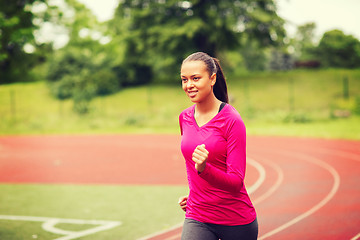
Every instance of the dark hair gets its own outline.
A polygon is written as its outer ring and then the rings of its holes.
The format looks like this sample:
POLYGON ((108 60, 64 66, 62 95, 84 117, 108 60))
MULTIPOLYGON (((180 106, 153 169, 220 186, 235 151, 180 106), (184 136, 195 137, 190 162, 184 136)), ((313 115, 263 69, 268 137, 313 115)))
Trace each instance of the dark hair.
POLYGON ((184 58, 183 63, 190 61, 200 61, 204 62, 207 68, 208 72, 210 76, 214 73, 216 73, 216 82, 213 88, 213 91, 216 98, 223 102, 229 103, 227 88, 226 81, 223 71, 221 67, 218 59, 214 58, 203 52, 197 52, 190 55, 185 59, 184 58))

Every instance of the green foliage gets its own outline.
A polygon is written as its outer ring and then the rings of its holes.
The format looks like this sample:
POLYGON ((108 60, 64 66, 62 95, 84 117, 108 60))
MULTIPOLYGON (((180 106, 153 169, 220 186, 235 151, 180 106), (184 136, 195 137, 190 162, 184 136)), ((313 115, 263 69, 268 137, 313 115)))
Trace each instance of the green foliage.
POLYGON ((78 48, 84 47, 84 43, 86 45, 90 45, 84 40, 89 40, 91 45, 91 40, 96 41, 103 37, 104 28, 102 24, 98 23, 97 19, 93 13, 81 3, 76 0, 64 0, 68 8, 63 11, 71 11, 74 13, 72 17, 64 18, 61 20, 59 24, 64 26, 65 28, 69 30, 69 41, 68 45, 75 46, 80 47, 78 48), (80 34, 82 30, 88 31, 90 35, 93 34, 98 35, 95 40, 90 37, 92 36, 86 36, 84 37, 80 34))
POLYGON ((296 59, 300 61, 314 60, 317 57, 314 55, 315 41, 315 33, 316 25, 314 22, 310 22, 303 25, 298 26, 295 38, 291 40, 291 44, 294 49, 294 53, 293 54, 296 59))
POLYGON ((360 41, 351 35, 345 35, 342 31, 338 30, 333 30, 325 33, 320 41, 319 45, 316 50, 324 67, 354 68, 360 67, 360 41))
POLYGON ((360 66, 360 41, 351 35, 345 35, 341 30, 332 30, 324 33, 318 45, 315 44, 314 39, 314 32, 316 27, 315 23, 308 23, 298 27, 295 38, 291 39, 288 45, 289 49, 291 49, 292 55, 298 63, 299 66, 317 67, 320 63, 321 67, 329 68, 333 67, 340 68, 356 68, 360 66))
POLYGON ((267 59, 266 54, 264 49, 259 47, 257 42, 255 41, 248 41, 241 50, 240 52, 243 57, 245 64, 247 70, 252 71, 262 71, 266 69, 267 61, 267 59))
POLYGON ((53 95, 54 96, 59 99, 62 100, 66 99, 71 97, 72 95, 74 85, 73 78, 72 80, 71 76, 66 76, 57 81, 56 81, 50 84, 50 89, 53 95))
MULTIPOLYGON (((148 66, 147 82, 151 80, 153 73, 156 73, 156 79, 165 82, 172 82, 177 79, 178 67, 185 56, 196 51, 204 51, 213 56, 219 56, 222 51, 235 49, 241 47, 244 39, 251 41, 257 41, 259 46, 276 45, 284 37, 283 20, 277 16, 275 3, 271 0, 261 1, 219 1, 177 1, 173 0, 155 1, 142 0, 138 1, 125 0, 121 1, 116 11, 114 20, 109 23, 110 28, 114 34, 113 38, 121 38, 126 47, 124 63, 126 67, 125 70, 135 69, 135 73, 148 66)), ((131 72, 125 74, 132 82, 138 83, 142 80, 131 72)))
POLYGON ((48 71, 47 78, 52 94, 57 98, 62 100, 70 98, 73 100, 75 112, 82 114, 88 113, 91 110, 90 103, 95 96, 111 94, 118 91, 122 85, 123 78, 119 78, 114 54, 110 46, 103 42, 104 38, 106 41, 105 31, 102 25, 98 23, 94 15, 83 5, 74 0, 66 0, 67 8, 74 11, 74 15, 63 20, 58 23, 63 25, 69 29, 69 35, 70 39, 67 45, 63 48, 56 51, 48 63, 48 71))
MULTIPOLYGON (((73 12, 75 14, 59 18, 57 24, 66 28, 69 30, 69 41, 66 46, 56 51, 47 63, 48 69, 46 77, 48 81, 52 95, 61 100, 68 99, 72 99, 74 104, 74 110, 78 113, 82 114, 87 113, 91 110, 90 103, 93 98, 98 95, 107 95, 117 92, 121 87, 125 85, 128 78, 128 72, 124 71, 125 67, 119 61, 118 52, 121 51, 121 47, 116 48, 116 43, 109 44, 110 39, 106 34, 106 28, 104 24, 98 23, 95 16, 82 4, 74 0, 66 0, 63 11, 73 12)), ((147 71, 134 72, 140 74, 147 71)))
POLYGON ((33 32, 37 29, 37 26, 33 23, 37 16, 31 10, 33 5, 41 3, 45 4, 46 0, 9 1, 4 0, 0 0, 0 83, 22 82, 36 80, 38 76, 31 75, 30 70, 35 66, 43 61, 49 49, 43 45, 36 43, 33 32), (25 50, 27 45, 35 49, 29 52, 25 50))
POLYGON ((120 85, 116 76, 109 64, 110 60, 106 54, 101 52, 101 46, 97 43, 92 43, 94 49, 98 48, 99 51, 92 51, 88 49, 83 49, 75 47, 69 46, 57 51, 52 60, 50 60, 48 74, 47 78, 49 81, 51 91, 54 96, 59 99, 63 99, 72 98, 74 102, 74 110, 79 113, 83 114, 89 112, 89 102, 97 95, 104 95, 113 93, 119 90, 120 85))
POLYGON ((74 109, 76 113, 83 114, 88 113, 90 109, 89 106, 90 101, 94 98, 96 89, 96 87, 94 84, 86 82, 84 76, 80 75, 79 74, 78 79, 74 79, 75 81, 75 86, 73 89, 72 96, 74 103, 74 109))
POLYGON ((291 56, 287 52, 282 49, 271 48, 270 51, 268 65, 269 65, 269 69, 272 70, 278 71, 281 70, 289 70, 293 68, 293 60, 291 56))
POLYGON ((355 100, 354 109, 353 107, 353 112, 358 115, 360 115, 360 95, 358 96, 356 96, 355 100))
MULTIPOLYGON (((0 3, 0 83, 5 83, 24 80, 29 76, 24 75, 24 70, 29 69, 31 65, 28 60, 30 56, 24 52, 23 48, 26 42, 32 41, 34 38, 32 33, 33 25, 31 21, 32 20, 32 16, 31 12, 25 10, 26 1, 9 1, 1 0, 0 3)), ((35 1, 29 1, 30 4, 35 1)))

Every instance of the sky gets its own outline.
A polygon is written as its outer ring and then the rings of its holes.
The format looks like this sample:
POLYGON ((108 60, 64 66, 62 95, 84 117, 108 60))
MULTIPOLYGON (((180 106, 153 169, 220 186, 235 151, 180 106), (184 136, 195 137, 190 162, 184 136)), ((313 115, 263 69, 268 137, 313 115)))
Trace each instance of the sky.
MULTIPOLYGON (((288 22, 285 27, 290 36, 294 35, 296 31, 296 27, 311 22, 315 22, 316 26, 316 38, 320 39, 323 34, 327 31, 335 29, 342 30, 347 35, 352 35, 360 40, 360 0, 273 0, 277 3, 278 9, 278 15, 288 22)), ((118 4, 119 0, 78 0, 92 10, 97 17, 99 21, 105 21, 110 19, 113 17, 114 11, 118 4)))
POLYGON ((342 30, 347 35, 352 35, 360 40, 360 0, 276 0, 278 8, 278 15, 287 21, 286 27, 287 31, 290 35, 296 33, 296 26, 302 25, 311 22, 315 22, 316 26, 316 34, 318 39, 320 39, 324 33, 330 30, 337 29, 342 30))

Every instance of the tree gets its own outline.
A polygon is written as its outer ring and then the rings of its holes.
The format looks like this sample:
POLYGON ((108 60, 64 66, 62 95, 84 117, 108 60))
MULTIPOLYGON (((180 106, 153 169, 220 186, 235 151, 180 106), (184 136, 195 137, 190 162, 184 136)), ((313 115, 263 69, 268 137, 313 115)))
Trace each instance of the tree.
POLYGON ((74 12, 73 16, 62 20, 59 24, 63 24, 69 31, 69 41, 66 46, 56 51, 53 56, 49 59, 47 79, 52 93, 56 98, 61 99, 71 98, 74 103, 74 110, 81 114, 87 113, 90 109, 90 101, 97 95, 104 95, 113 93, 119 90, 120 83, 114 71, 113 58, 113 54, 107 45, 103 40, 105 37, 102 31, 102 25, 97 22, 95 16, 83 5, 74 0, 66 0, 67 5, 66 7, 74 12))
MULTIPOLYGON (((12 1, 0 0, 0 83, 8 83, 18 81, 25 81, 29 79, 29 75, 27 75, 28 70, 32 67, 34 62, 31 54, 25 52, 24 48, 25 44, 34 42, 33 31, 35 27, 32 21, 33 15, 30 9, 31 4, 33 4, 35 0, 20 1, 12 1)), ((44 2, 44 0, 39 0, 40 2, 44 2)))
POLYGON ((298 26, 295 38, 291 40, 293 45, 295 49, 295 53, 294 54, 297 59, 297 60, 302 61, 313 60, 314 58, 314 54, 313 54, 315 46, 315 41, 314 43, 316 25, 314 22, 310 22, 300 26, 298 26))
POLYGON ((338 30, 333 30, 331 31, 325 32, 316 50, 317 53, 321 61, 323 66, 328 67, 332 67, 353 68, 360 67, 360 41, 351 35, 345 35, 342 31, 338 30))
POLYGON ((38 76, 33 76, 30 72, 31 69, 45 62, 48 56, 52 54, 53 48, 51 42, 46 42, 38 41, 36 34, 40 30, 41 26, 51 22, 55 22, 61 19, 62 14, 56 5, 51 5, 49 0, 26 0, 12 1, 0 0, 0 83, 10 83, 20 81, 38 80, 38 76))
POLYGON ((243 60, 247 70, 252 71, 262 71, 266 69, 267 58, 266 55, 265 50, 261 48, 258 46, 258 42, 254 41, 248 41, 241 50, 240 52, 243 58, 243 60))
MULTIPOLYGON (((124 54, 127 59, 121 64, 131 66, 137 73, 142 69, 147 69, 147 76, 140 76, 151 80, 152 75, 155 71, 157 78, 172 81, 177 73, 179 64, 184 57, 195 51, 203 51, 213 56, 219 56, 219 52, 234 49, 241 47, 244 41, 257 41, 260 46, 276 45, 284 37, 283 21, 276 13, 276 6, 273 0, 260 0, 256 1, 248 0, 238 1, 226 0, 215 0, 211 1, 203 0, 186 1, 168 0, 125 0, 120 2, 115 14, 114 20, 110 22, 110 27, 114 33, 114 38, 119 35, 126 46, 124 54)), ((134 79, 135 83, 142 79, 134 79)))

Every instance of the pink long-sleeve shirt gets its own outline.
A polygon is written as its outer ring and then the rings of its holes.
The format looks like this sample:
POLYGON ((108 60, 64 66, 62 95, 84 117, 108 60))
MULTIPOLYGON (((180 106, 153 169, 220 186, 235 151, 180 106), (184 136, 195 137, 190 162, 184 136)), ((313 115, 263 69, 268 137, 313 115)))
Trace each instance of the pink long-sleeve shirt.
POLYGON ((231 105, 226 104, 224 108, 212 119, 207 123, 199 128, 194 117, 195 104, 185 110, 179 115, 179 120, 182 138, 181 143, 181 150, 185 159, 190 193, 187 201, 186 214, 186 218, 194 219, 201 222, 225 225, 231 226, 248 224, 255 220, 256 213, 247 192, 244 184, 244 180, 246 167, 246 133, 245 126, 238 112, 231 105), (201 144, 205 144, 205 147, 209 153, 207 162, 204 171, 199 174, 195 168, 195 164, 192 160, 192 155, 196 147, 201 144))

